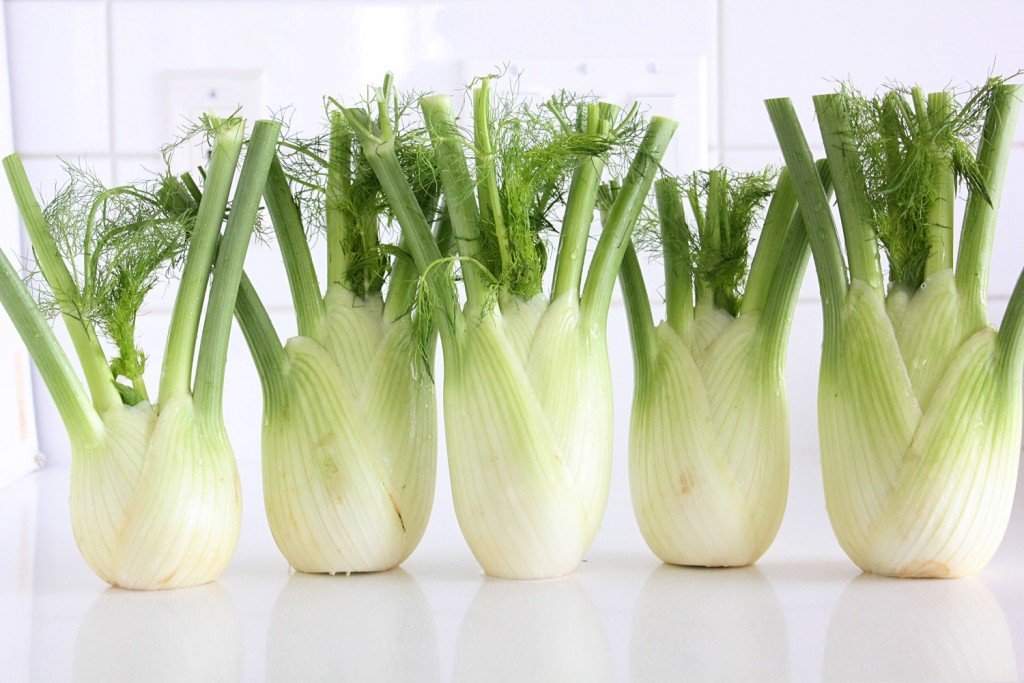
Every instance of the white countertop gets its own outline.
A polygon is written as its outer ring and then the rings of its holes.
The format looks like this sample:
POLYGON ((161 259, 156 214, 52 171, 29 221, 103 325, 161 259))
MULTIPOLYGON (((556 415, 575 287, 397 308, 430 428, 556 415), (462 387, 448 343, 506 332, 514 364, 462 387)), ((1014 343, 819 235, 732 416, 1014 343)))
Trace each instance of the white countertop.
POLYGON ((326 577, 291 574, 273 544, 262 515, 258 471, 243 470, 246 519, 237 556, 220 582, 195 589, 137 594, 108 588, 90 573, 73 545, 67 511, 68 471, 53 468, 25 478, 0 492, 0 681, 385 680, 409 681, 722 680, 1017 680, 1024 668, 1024 517, 1019 499, 1008 536, 992 564, 978 578, 942 581, 896 580, 863 576, 831 545, 785 533, 755 569, 699 570, 663 566, 643 547, 622 496, 614 496, 605 527, 583 566, 570 578, 536 582, 485 580, 442 507, 441 519, 403 569, 376 575, 326 577))

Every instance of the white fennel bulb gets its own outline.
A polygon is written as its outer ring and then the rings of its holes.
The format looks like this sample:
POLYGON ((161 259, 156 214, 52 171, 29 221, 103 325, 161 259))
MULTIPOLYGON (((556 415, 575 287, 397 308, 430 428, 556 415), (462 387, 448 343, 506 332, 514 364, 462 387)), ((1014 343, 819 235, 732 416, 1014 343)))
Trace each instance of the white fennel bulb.
POLYGON ((463 139, 447 96, 428 96, 419 100, 443 187, 444 213, 455 237, 456 256, 443 258, 430 235, 429 224, 396 152, 394 127, 389 116, 390 80, 379 93, 380 115, 374 120, 366 110, 346 110, 346 116, 363 141, 363 153, 379 179, 421 275, 423 300, 428 302, 438 326, 445 360, 444 413, 453 497, 461 529, 477 560, 488 574, 507 578, 546 578, 570 573, 583 557, 601 523, 608 494, 611 450, 611 395, 605 329, 615 273, 676 123, 657 117, 645 126, 633 109, 624 115, 612 104, 580 102, 564 94, 540 107, 507 100, 492 106, 488 78, 473 90, 473 140, 463 139), (581 284, 587 243, 604 163, 641 137, 621 193, 605 225, 584 288, 581 284), (541 234, 564 208, 550 299, 541 292, 547 256, 541 234), (463 282, 467 302, 460 306, 455 280, 463 282), (468 147, 475 152, 472 173, 464 152, 468 147))
POLYGON ((284 347, 286 358, 280 389, 269 392, 263 431, 264 496, 269 522, 276 542, 291 565, 304 572, 354 572, 387 570, 403 562, 417 545, 424 531, 433 499, 437 446, 436 399, 431 381, 413 376, 414 363, 411 324, 407 319, 386 323, 381 300, 355 302, 353 294, 335 285, 325 296, 324 342, 307 337, 292 338, 284 347))
POLYGON ((1011 140, 1021 97, 1020 88, 993 77, 960 105, 949 92, 893 91, 869 100, 852 90, 815 97, 815 107, 835 183, 849 267, 848 278, 833 219, 811 167, 808 146, 788 100, 769 100, 768 109, 796 183, 822 290, 825 330, 819 394, 819 422, 826 501, 832 525, 843 549, 864 571, 900 577, 959 577, 980 572, 998 548, 1009 520, 1020 454, 1024 308, 1024 279, 1018 281, 998 333, 987 319, 988 261, 1011 140), (954 202, 958 179, 969 189, 956 262, 953 257, 954 202), (879 248, 888 255, 889 287, 882 282, 879 248))
MULTIPOLYGON (((436 396, 431 374, 436 335, 414 310, 416 287, 415 267, 399 245, 387 245, 379 239, 385 217, 383 198, 374 173, 364 163, 350 164, 357 147, 339 111, 334 111, 327 141, 286 140, 271 166, 264 195, 288 275, 299 332, 283 346, 251 283, 243 280, 237 314, 260 375, 265 399, 262 449, 265 508, 273 537, 291 567, 304 572, 329 574, 388 570, 402 563, 413 551, 423 535, 433 501, 437 453, 436 396), (327 288, 322 294, 305 235, 310 228, 323 228, 327 238, 327 288), (312 187, 321 189, 319 204, 303 194, 312 187), (329 159, 328 168, 309 159, 329 159)), ((438 199, 429 163, 416 164, 416 191, 425 206, 436 207, 438 199)), ((404 157, 415 156, 418 137, 413 132, 400 140, 404 157)), ((447 249, 451 230, 439 223, 440 249, 447 249)))
POLYGON ((1008 522, 1016 483, 1021 441, 1021 374, 1005 366, 995 330, 989 325, 973 330, 958 329, 965 318, 951 269, 932 274, 910 300, 900 322, 888 317, 880 293, 860 281, 853 281, 846 301, 838 348, 828 349, 823 361, 819 404, 823 470, 828 508, 840 544, 861 568, 874 573, 899 576, 963 576, 979 572, 997 550, 1008 522))
POLYGON ((636 369, 636 381, 630 436, 630 484, 635 515, 644 539, 659 558, 674 565, 741 566, 753 563, 769 548, 779 528, 787 499, 789 472, 789 431, 784 376, 785 347, 796 297, 808 255, 806 232, 795 214, 796 201, 788 171, 780 175, 748 277, 747 243, 760 206, 773 192, 771 170, 743 175, 720 169, 692 175, 683 181, 667 178, 657 182, 658 225, 641 242, 656 244, 666 268, 667 319, 655 327, 636 252, 627 253, 620 275, 630 320, 636 369), (691 209, 690 217, 684 211, 684 198, 691 209))
POLYGON ((38 270, 48 289, 42 303, 61 314, 81 364, 89 391, 81 384, 40 309, 8 260, 0 256, 0 299, 30 351, 66 425, 72 445, 71 520, 76 542, 90 568, 110 585, 134 589, 160 589, 192 586, 217 579, 234 553, 240 527, 241 505, 238 474, 222 420, 223 383, 232 313, 245 255, 280 125, 262 120, 254 126, 222 238, 221 231, 245 131, 244 121, 234 119, 204 121, 213 141, 206 195, 183 222, 180 208, 190 200, 187 189, 175 178, 107 189, 78 168, 44 212, 37 204, 19 158, 11 156, 3 162, 38 259, 38 270), (143 377, 145 357, 135 344, 135 319, 142 301, 166 270, 183 260, 185 264, 169 330, 158 401, 151 402, 143 377), (108 362, 99 334, 116 347, 119 355, 108 362), (204 325, 197 355, 196 348, 201 319, 204 325))
POLYGON ((96 443, 73 443, 70 504, 72 526, 77 545, 93 572, 112 585, 129 588, 169 588, 196 585, 213 581, 224 571, 234 552, 241 524, 241 492, 233 453, 222 423, 199 419, 191 396, 179 396, 156 408, 148 403, 114 407, 103 416, 103 434, 96 443))
POLYGON ((578 565, 599 527, 608 494, 611 460, 611 426, 612 398, 605 336, 581 324, 579 305, 567 298, 549 304, 541 294, 530 302, 510 303, 470 324, 453 352, 446 351, 444 397, 449 462, 453 495, 460 526, 477 560, 489 574, 514 578, 568 574, 578 565), (505 499, 494 500, 499 490, 505 499))
POLYGON ((788 413, 782 375, 778 368, 769 368, 761 356, 757 314, 733 322, 705 348, 691 349, 666 322, 658 326, 654 363, 641 398, 634 404, 630 437, 630 483, 636 517, 645 540, 659 558, 672 564, 710 566, 743 566, 753 563, 768 549, 780 525, 787 498, 789 470, 788 413))

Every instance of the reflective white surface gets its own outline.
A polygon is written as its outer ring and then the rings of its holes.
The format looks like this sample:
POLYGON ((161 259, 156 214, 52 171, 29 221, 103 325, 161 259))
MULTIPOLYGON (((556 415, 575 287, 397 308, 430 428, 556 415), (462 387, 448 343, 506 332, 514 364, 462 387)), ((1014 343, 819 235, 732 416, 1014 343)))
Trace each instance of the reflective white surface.
POLYGON ((220 582, 194 589, 156 593, 136 593, 108 588, 90 573, 74 547, 67 516, 68 472, 51 468, 0 492, 0 681, 236 681, 350 681, 873 680, 1013 681, 1021 677, 1024 643, 1024 524, 1019 501, 1013 525, 997 557, 980 577, 953 581, 891 580, 862 575, 831 546, 807 547, 795 536, 784 537, 755 568, 699 571, 662 565, 640 545, 621 497, 614 497, 605 530, 577 574, 560 580, 518 583, 484 578, 455 533, 430 534, 404 568, 383 574, 333 577, 290 574, 274 547, 262 516, 258 471, 243 469, 246 521, 236 559, 220 582))

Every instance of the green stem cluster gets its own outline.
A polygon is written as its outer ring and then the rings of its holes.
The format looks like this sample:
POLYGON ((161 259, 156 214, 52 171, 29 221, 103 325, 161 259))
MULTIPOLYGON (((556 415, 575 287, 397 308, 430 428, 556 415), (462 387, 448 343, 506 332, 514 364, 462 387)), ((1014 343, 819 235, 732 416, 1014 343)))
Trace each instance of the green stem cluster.
MULTIPOLYGON (((766 358, 781 367, 793 312, 809 253, 805 225, 797 210, 797 200, 793 179, 785 167, 778 178, 746 280, 745 292, 736 312, 732 311, 722 303, 731 300, 733 292, 726 284, 709 281, 702 275, 689 249, 693 241, 684 210, 684 190, 675 178, 664 178, 655 183, 655 197, 660 227, 660 238, 665 276, 666 322, 687 344, 692 341, 696 309, 701 306, 714 306, 738 315, 762 314, 761 330, 766 358)), ((646 287, 635 250, 631 246, 621 268, 620 277, 629 320, 638 377, 643 382, 655 352, 654 322, 646 287)), ((691 192, 695 223, 701 234, 701 249, 717 249, 723 234, 739 227, 728 225, 730 210, 725 198, 725 171, 713 171, 708 176, 706 209, 702 211, 691 192)), ((831 187, 827 164, 819 162, 818 171, 825 186, 831 187)))
MULTIPOLYGON (((404 241, 416 265, 421 271, 426 282, 427 290, 435 304, 440 306, 440 313, 436 319, 442 339, 454 333, 459 315, 456 293, 452 282, 446 278, 442 269, 429 267, 441 261, 443 257, 438 242, 431 234, 431 228, 413 188, 404 174, 395 151, 393 138, 384 141, 369 127, 373 125, 363 110, 348 110, 346 115, 351 125, 362 138, 364 154, 377 177, 391 209, 403 231, 404 241)), ((449 222, 451 214, 446 205, 444 214, 449 222)))
POLYGON ((216 255, 223 219, 236 169, 243 145, 244 125, 240 120, 221 124, 215 135, 210 160, 205 177, 204 192, 197 212, 190 245, 172 315, 168 337, 173 343, 168 344, 162 368, 159 403, 166 404, 172 397, 189 393, 191 388, 193 365, 202 309, 211 269, 216 255))
POLYGON ((33 193, 32 188, 19 155, 10 155, 3 160, 3 166, 27 231, 38 266, 60 309, 62 317, 83 370, 95 410, 101 415, 121 403, 101 345, 93 324, 77 304, 80 299, 78 288, 56 244, 53 234, 33 193))
MULTIPOLYGON (((504 286, 503 269, 514 265, 514 252, 510 245, 506 197, 501 192, 493 138, 494 122, 486 78, 473 93, 475 127, 472 147, 475 153, 476 178, 471 174, 465 153, 466 141, 461 137, 448 96, 434 95, 421 98, 420 105, 435 154, 466 291, 466 309, 476 315, 488 306, 488 288, 504 286), (483 252, 484 243, 495 244, 493 259, 483 252)), ((604 160, 600 153, 580 158, 572 175, 555 267, 554 298, 569 293, 579 297, 585 320, 598 327, 604 324, 618 267, 629 245, 629 237, 677 123, 654 116, 639 146, 618 197, 610 210, 584 287, 581 291, 584 253, 597 198, 597 191, 604 160)), ((360 137, 364 153, 379 180, 429 292, 443 313, 439 318, 443 340, 455 338, 466 323, 449 273, 436 265, 443 258, 430 234, 428 221, 417 204, 413 188, 402 172, 395 150, 394 134, 383 122, 387 120, 386 110, 374 122, 364 110, 349 109, 345 112, 351 127, 360 137)), ((608 104, 587 105, 586 114, 580 118, 582 132, 598 137, 612 133, 618 108, 608 104)), ((540 195, 553 195, 552 188, 539 188, 540 195)), ((516 297, 515 289, 500 293, 516 297)))
POLYGON ((651 120, 622 184, 608 212, 588 274, 582 294, 581 303, 584 320, 588 320, 599 329, 604 329, 615 281, 624 255, 631 245, 631 234, 648 196, 664 155, 678 124, 671 119, 655 116, 651 120))
MULTIPOLYGON (((325 159, 305 142, 286 141, 282 146, 288 153, 308 156, 322 173, 321 179, 292 178, 279 155, 272 158, 263 195, 284 263, 294 307, 299 336, 325 342, 325 292, 321 292, 298 200, 289 183, 293 180, 308 188, 314 185, 322 190, 325 198, 323 206, 327 241, 327 287, 341 287, 361 299, 381 295, 386 321, 391 322, 409 313, 415 299, 417 279, 414 265, 404 252, 424 246, 403 240, 388 256, 378 233, 383 216, 382 181, 352 153, 360 146, 343 111, 335 108, 329 115, 328 152, 325 159), (389 288, 383 292, 386 280, 389 288)), ((254 358, 268 400, 280 399, 284 356, 281 341, 252 283, 242 278, 236 314, 254 358)), ((420 193, 412 192, 410 201, 418 215, 437 209, 437 197, 424 187, 418 187, 420 193)), ((440 256, 446 237, 441 234, 424 247, 440 256)), ((391 100, 390 79, 379 93, 384 101, 391 100)), ((383 122, 388 131, 397 136, 397 124, 388 119, 383 122)), ((410 208, 392 204, 390 210, 400 215, 410 208)), ((428 339, 434 331, 427 326, 428 339)), ((402 171, 395 155, 396 166, 402 171)))
MULTIPOLYGON (((186 263, 170 326, 160 394, 161 405, 183 394, 192 395, 192 369, 202 308, 215 258, 216 265, 197 366, 194 395, 199 415, 219 421, 230 321, 242 265, 258 209, 258 201, 280 128, 277 122, 261 121, 255 124, 221 247, 218 242, 236 166, 243 143, 244 123, 236 118, 216 123, 211 161, 207 172, 208 190, 200 205, 188 246, 186 263)), ((86 378, 91 399, 78 380, 57 339, 18 274, 6 258, 0 258, 0 301, 14 322, 55 401, 73 442, 87 446, 102 439, 104 414, 124 404, 92 323, 75 304, 83 297, 55 243, 53 233, 36 201, 18 156, 6 157, 3 164, 29 232, 42 275, 54 293, 86 378)))
POLYGON ((983 125, 977 159, 988 198, 978 192, 970 192, 963 221, 959 249, 956 259, 956 280, 959 291, 970 307, 968 311, 976 325, 981 326, 987 323, 987 299, 989 266, 996 223, 1013 136, 1024 95, 1024 87, 1006 84, 998 86, 989 108, 983 125))
MULTIPOLYGON (((954 252, 953 243, 954 207, 956 195, 956 180, 954 170, 950 167, 942 167, 934 183, 934 197, 927 218, 927 224, 929 251, 925 268, 925 273, 933 273, 946 269, 952 269, 954 252)), ((928 94, 927 103, 927 118, 929 127, 943 125, 953 113, 953 95, 945 90, 928 94)))
POLYGON ((879 251, 874 229, 872 212, 861 162, 850 133, 852 126, 843 96, 838 94, 815 96, 814 105, 833 178, 843 227, 843 235, 849 262, 849 277, 864 282, 880 293, 884 290, 879 251))
MULTIPOLYGON (((206 315, 196 368, 193 393, 198 413, 221 420, 225 371, 228 351, 228 340, 246 252, 257 217, 260 202, 280 132, 280 123, 268 121, 258 121, 254 126, 238 181, 224 233, 218 248, 214 268, 215 275, 210 286, 206 315)), ((167 346, 174 343, 173 337, 167 346)))
POLYGON ((72 441, 87 444, 98 442, 102 434, 102 423, 96 410, 83 386, 76 380, 74 370, 45 318, 26 288, 18 273, 5 255, 0 252, 0 302, 8 313, 17 331, 29 350, 33 360, 54 401, 72 441))
MULTIPOLYGON (((693 263, 690 240, 678 238, 688 233, 683 202, 677 183, 672 179, 665 178, 655 183, 655 198, 659 221, 664 263, 666 310, 667 323, 685 340, 690 337, 694 314, 694 294, 693 263)), ((707 296, 703 291, 704 283, 697 283, 703 299, 707 296)))
POLYGON ((346 204, 346 198, 350 195, 352 187, 351 165, 352 161, 352 146, 351 135, 345 126, 341 113, 334 111, 330 118, 329 151, 325 202, 326 228, 328 251, 328 283, 348 284, 349 257, 346 248, 348 236, 353 229, 354 221, 346 204))
MULTIPOLYGON (((823 186, 815 172, 809 147, 791 102, 785 98, 766 100, 766 106, 787 164, 792 173, 813 252, 823 300, 827 339, 838 338, 845 299, 851 280, 861 280, 884 296, 885 290, 880 273, 879 238, 873 230, 874 220, 863 171, 864 163, 848 133, 853 127, 844 95, 822 95, 814 98, 816 113, 835 183, 849 268, 841 250, 834 221, 823 186)), ((980 185, 970 187, 955 268, 956 284, 965 307, 963 329, 976 331, 987 324, 986 297, 992 241, 1012 137, 1022 95, 1021 87, 999 82, 988 86, 991 92, 976 157, 980 185)), ((931 201, 927 211, 925 249, 920 277, 893 280, 890 285, 914 292, 930 274, 953 266, 952 229, 955 188, 955 159, 949 160, 950 167, 924 180, 933 184, 925 189, 931 201)), ((953 98, 947 93, 932 93, 927 98, 916 88, 911 92, 918 130, 930 131, 929 126, 949 125, 953 98)), ((1001 344, 1019 366, 1022 355, 1022 338, 1024 286, 1015 289, 1000 334, 1001 344)), ((896 159, 900 149, 889 152, 890 159, 896 159)))
MULTIPOLYGON (((552 299, 556 299, 564 295, 579 298, 581 279, 583 274, 587 243, 591 228, 601 180, 606 164, 605 158, 598 156, 585 159, 573 173, 562 223, 562 238, 559 242, 554 272, 552 299)), ((613 127, 621 109, 612 103, 587 103, 584 124, 586 132, 595 136, 608 135, 613 127)))
MULTIPOLYGON (((276 238, 280 247, 293 300, 299 336, 315 337, 319 332, 325 312, 323 298, 320 292, 312 256, 306 240, 300 212, 289 188, 286 176, 279 160, 275 158, 271 165, 264 191, 264 195, 276 238)), ((331 283, 345 282, 336 278, 344 276, 344 250, 339 247, 339 239, 331 215, 339 212, 331 207, 332 200, 330 188, 334 174, 333 167, 328 172, 327 224, 328 240, 328 278, 331 283)), ((334 127, 332 123, 332 145, 334 127)))
MULTIPOLYGON (((468 304, 471 310, 480 310, 486 305, 486 277, 481 268, 483 261, 481 246, 482 236, 480 211, 476 201, 474 181, 470 173, 464 150, 464 144, 459 133, 449 96, 433 95, 420 99, 425 124, 436 156, 447 208, 454 231, 458 253, 463 259, 461 267, 468 304)), ((494 186, 494 165, 493 154, 482 156, 487 164, 482 192, 487 199, 483 202, 496 225, 503 225, 499 204, 488 204, 489 192, 494 186)), ((507 242, 503 233, 497 241, 503 249, 507 249, 507 242)), ((478 107, 486 102, 486 98, 476 97, 478 107)), ((418 264, 423 271, 430 264, 418 264)), ((485 129, 490 121, 485 118, 485 129)))

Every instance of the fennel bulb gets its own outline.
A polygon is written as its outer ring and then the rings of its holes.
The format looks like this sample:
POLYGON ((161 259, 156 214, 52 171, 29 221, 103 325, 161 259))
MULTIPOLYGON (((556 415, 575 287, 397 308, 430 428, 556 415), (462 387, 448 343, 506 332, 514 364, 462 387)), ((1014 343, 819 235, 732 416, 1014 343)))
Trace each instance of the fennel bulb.
POLYGON ((480 565, 491 575, 515 578, 559 576, 572 572, 597 534, 607 499, 610 478, 612 398, 608 356, 603 332, 583 318, 578 301, 565 296, 550 303, 541 294, 526 302, 510 302, 470 323, 454 348, 446 349, 444 395, 446 430, 453 497, 461 528, 480 565))
POLYGON ((161 589, 196 585, 217 579, 234 553, 240 526, 240 492, 235 462, 222 422, 222 391, 231 318, 244 258, 280 125, 261 121, 255 124, 219 250, 217 245, 245 133, 243 120, 206 121, 213 143, 206 193, 189 230, 167 206, 177 201, 174 179, 166 177, 158 187, 128 186, 106 189, 79 170, 43 213, 36 201, 18 156, 5 158, 4 166, 29 233, 39 270, 50 292, 42 303, 60 313, 70 334, 90 391, 87 395, 40 309, 8 260, 0 256, 0 301, 11 317, 56 402, 72 442, 71 520, 76 541, 90 569, 111 585, 135 589, 161 589), (158 402, 151 404, 142 374, 145 358, 134 339, 135 319, 141 302, 163 271, 184 256, 185 265, 170 328, 158 402), (193 364, 203 302, 210 290, 193 385, 193 364), (108 363, 96 332, 104 333, 121 354, 108 363), (208 287, 213 262, 217 271, 208 287))
MULTIPOLYGON (((416 275, 411 260, 379 239, 383 200, 374 175, 360 155, 353 155, 352 139, 339 112, 334 112, 326 151, 307 141, 286 141, 270 170, 265 192, 269 213, 284 257, 300 333, 282 345, 252 285, 244 281, 238 303, 238 318, 256 362, 264 393, 262 458, 265 506, 273 537, 291 566, 302 572, 325 573, 383 571, 397 566, 413 552, 424 532, 433 501, 437 452, 436 396, 429 375, 436 335, 419 324, 418 312, 408 314, 414 302, 416 275), (306 226, 325 228, 328 249, 327 290, 321 294, 305 233, 306 226), (309 162, 327 158, 328 169, 309 162)), ((429 164, 418 164, 420 200, 430 208, 438 202, 429 164)), ((416 135, 402 136, 404 159, 416 153, 416 135)), ((437 236, 444 244, 451 230, 443 230, 437 236)))
POLYGON ((234 554, 241 522, 241 495, 233 453, 222 424, 200 418, 191 396, 175 396, 158 407, 145 402, 132 406, 116 406, 103 416, 103 434, 100 440, 73 440, 70 506, 74 536, 83 557, 94 572, 113 586, 137 589, 177 588, 215 581, 234 554))
POLYGON ((986 308, 988 262, 1003 181, 1021 90, 993 78, 959 106, 951 94, 893 90, 870 100, 851 90, 815 97, 815 106, 832 173, 846 241, 849 279, 831 214, 813 169, 807 145, 789 100, 768 100, 767 106, 796 185, 809 234, 822 293, 825 328, 819 399, 819 419, 826 500, 832 526, 844 550, 864 571, 900 577, 959 577, 979 572, 996 551, 1008 523, 1020 454, 1021 426, 1022 316, 1024 305, 1024 280, 1018 281, 999 332, 988 323, 986 308), (953 261, 953 204, 958 179, 969 188, 956 265, 953 261), (880 245, 889 259, 889 287, 883 284, 879 255, 880 245))
POLYGON ((324 295, 325 321, 321 338, 301 336, 289 340, 283 350, 283 367, 276 385, 268 387, 263 432, 264 495, 268 520, 276 542, 291 565, 299 571, 318 573, 381 571, 397 566, 412 553, 424 532, 433 499, 437 451, 436 401, 432 382, 412 375, 415 362, 411 322, 406 319, 390 322, 384 317, 382 300, 358 301, 352 293, 334 284, 324 295))
POLYGON ((772 193, 772 173, 737 174, 720 169, 692 175, 683 185, 676 178, 664 178, 655 185, 660 226, 643 237, 664 254, 668 319, 655 327, 636 252, 627 253, 620 275, 631 325, 636 377, 630 436, 630 485, 635 514, 644 539, 659 558, 674 565, 741 566, 753 563, 768 549, 780 526, 788 491, 789 469, 788 413, 784 383, 785 347, 795 302, 808 254, 806 232, 796 213, 796 199, 788 171, 780 175, 747 280, 750 232, 760 206, 772 193), (684 196, 693 212, 689 220, 684 211, 684 196))
POLYGON ((460 527, 477 560, 489 575, 512 578, 539 578, 563 575, 575 569, 599 528, 608 494, 612 398, 604 329, 616 271, 676 123, 656 116, 646 129, 596 251, 585 288, 580 288, 586 246, 604 163, 642 132, 635 108, 622 116, 614 105, 578 102, 563 94, 538 108, 510 101, 493 107, 487 78, 473 92, 473 140, 463 140, 447 96, 424 97, 420 103, 436 157, 458 256, 444 260, 430 236, 427 220, 398 161, 389 109, 390 79, 378 95, 379 115, 374 122, 366 110, 346 110, 348 119, 363 141, 363 152, 378 177, 423 279, 422 298, 430 303, 439 328, 445 361, 444 411, 453 496, 460 527), (542 276, 547 256, 541 237, 568 184, 551 300, 542 294, 542 276), (459 306, 452 263, 457 260, 466 295, 465 308, 459 306), (474 149, 474 173, 470 172, 464 148, 474 149))

